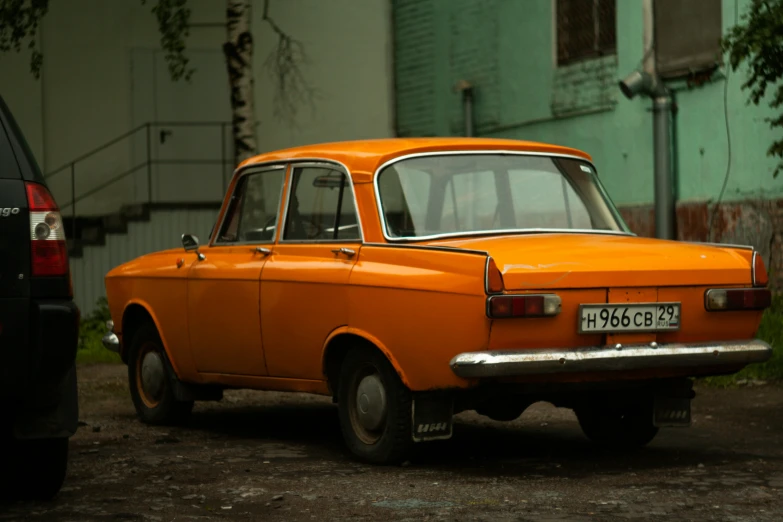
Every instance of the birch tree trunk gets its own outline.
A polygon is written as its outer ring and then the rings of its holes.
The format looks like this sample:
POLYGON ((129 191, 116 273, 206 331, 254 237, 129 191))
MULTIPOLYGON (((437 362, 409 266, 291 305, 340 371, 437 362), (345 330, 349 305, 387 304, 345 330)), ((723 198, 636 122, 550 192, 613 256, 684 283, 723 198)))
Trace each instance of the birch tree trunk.
POLYGON ((253 87, 253 71, 252 67, 253 49, 253 40, 251 32, 251 6, 252 0, 227 0, 227 41, 223 47, 227 65, 231 96, 232 118, 235 166, 257 153, 257 138, 255 132, 255 111, 253 87))

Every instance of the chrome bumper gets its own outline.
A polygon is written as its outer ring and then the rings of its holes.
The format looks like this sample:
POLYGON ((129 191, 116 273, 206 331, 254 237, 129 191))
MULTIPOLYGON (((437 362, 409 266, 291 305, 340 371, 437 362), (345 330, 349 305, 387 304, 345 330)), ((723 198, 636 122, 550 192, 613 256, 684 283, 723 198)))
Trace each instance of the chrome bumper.
POLYGON ((767 361, 772 356, 772 348, 761 340, 748 340, 701 344, 669 344, 659 345, 655 343, 640 345, 543 350, 529 349, 462 353, 451 359, 450 366, 457 376, 467 378, 534 375, 541 374, 640 370, 656 368, 687 368, 703 366, 743 366, 748 364, 767 361))
POLYGON ((118 336, 114 333, 113 328, 113 324, 112 320, 107 322, 107 327, 109 331, 102 337, 102 343, 105 348, 115 353, 120 353, 120 342, 118 336))

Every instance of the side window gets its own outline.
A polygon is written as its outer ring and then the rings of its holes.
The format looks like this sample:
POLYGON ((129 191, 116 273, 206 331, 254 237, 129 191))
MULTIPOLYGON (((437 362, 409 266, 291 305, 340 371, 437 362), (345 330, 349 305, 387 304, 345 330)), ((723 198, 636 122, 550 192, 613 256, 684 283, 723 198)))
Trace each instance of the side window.
POLYGON ((232 197, 224 222, 217 240, 221 244, 237 242, 274 242, 275 233, 285 174, 285 168, 278 168, 248 174, 242 177, 232 197))
POLYGON ((361 237, 351 182, 342 171, 325 167, 300 167, 293 170, 291 194, 283 236, 283 240, 314 240, 334 240, 359 241, 361 237))

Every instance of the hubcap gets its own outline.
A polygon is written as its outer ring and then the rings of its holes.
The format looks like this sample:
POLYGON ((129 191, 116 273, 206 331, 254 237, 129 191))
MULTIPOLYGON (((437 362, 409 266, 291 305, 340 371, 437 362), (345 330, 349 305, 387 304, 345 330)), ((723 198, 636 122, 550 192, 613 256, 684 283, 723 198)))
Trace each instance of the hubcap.
POLYGON ((376 430, 382 426, 386 416, 386 401, 385 390, 382 382, 377 373, 363 377, 357 388, 356 399, 356 411, 359 422, 366 430, 376 430))
POLYGON ((161 357, 156 351, 150 351, 144 355, 141 368, 141 382, 144 394, 154 403, 159 400, 165 386, 165 372, 163 362, 161 357))

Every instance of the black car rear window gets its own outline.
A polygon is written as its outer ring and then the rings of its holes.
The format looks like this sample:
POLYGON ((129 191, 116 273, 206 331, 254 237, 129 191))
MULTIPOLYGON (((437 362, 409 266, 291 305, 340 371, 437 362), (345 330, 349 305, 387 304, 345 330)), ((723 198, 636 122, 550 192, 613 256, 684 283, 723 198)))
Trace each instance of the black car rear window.
POLYGON ((22 177, 17 163, 12 151, 2 120, 0 120, 0 179, 18 179, 22 177))
POLYGON ((37 162, 22 132, 8 107, 0 95, 0 178, 7 179, 21 179, 23 171, 31 181, 44 183, 44 179, 37 162))

